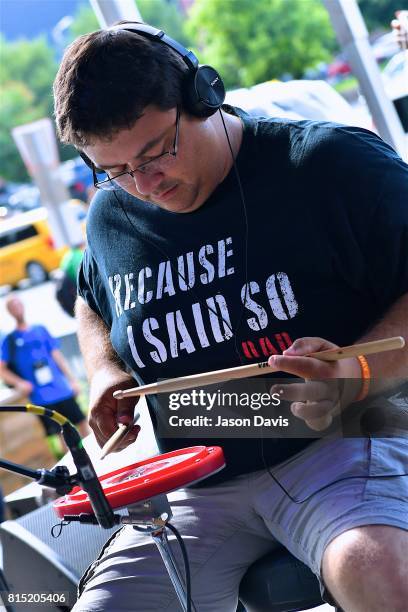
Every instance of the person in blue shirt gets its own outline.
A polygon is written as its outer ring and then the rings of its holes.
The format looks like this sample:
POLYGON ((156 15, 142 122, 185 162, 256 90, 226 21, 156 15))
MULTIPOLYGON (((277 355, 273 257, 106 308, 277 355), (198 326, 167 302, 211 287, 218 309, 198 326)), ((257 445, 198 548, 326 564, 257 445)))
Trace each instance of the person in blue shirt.
MULTIPOLYGON (((58 348, 58 343, 43 325, 30 325, 26 322, 24 306, 21 300, 15 295, 11 295, 6 302, 7 310, 17 323, 14 331, 6 335, 1 344, 0 361, 0 378, 7 384, 19 391, 23 397, 28 397, 32 403, 53 409, 61 413, 72 421, 78 428, 81 436, 86 436, 89 432, 86 418, 82 412, 75 398, 81 390, 79 384, 71 372, 65 359, 58 348)), ((59 433, 60 429, 58 425, 49 419, 40 417, 47 435, 59 433)))

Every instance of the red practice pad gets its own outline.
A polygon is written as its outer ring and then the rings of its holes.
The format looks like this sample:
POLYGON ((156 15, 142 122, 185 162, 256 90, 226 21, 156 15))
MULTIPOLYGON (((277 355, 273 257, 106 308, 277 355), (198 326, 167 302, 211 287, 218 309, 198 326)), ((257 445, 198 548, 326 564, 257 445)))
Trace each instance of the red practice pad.
MULTIPOLYGON (((159 455, 114 471, 99 477, 102 487, 112 509, 119 509, 164 493, 172 491, 205 478, 221 470, 225 465, 224 455, 221 447, 194 446, 159 455)), ((79 487, 75 487, 71 493, 56 500, 53 505, 56 514, 61 518, 67 515, 94 514, 87 494, 79 487)))

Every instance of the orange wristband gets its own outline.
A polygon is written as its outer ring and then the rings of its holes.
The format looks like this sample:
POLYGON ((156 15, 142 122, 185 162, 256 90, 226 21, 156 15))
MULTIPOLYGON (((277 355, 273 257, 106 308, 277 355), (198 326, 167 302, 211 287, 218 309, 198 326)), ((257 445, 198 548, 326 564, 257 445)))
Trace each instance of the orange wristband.
POLYGON ((357 358, 360 364, 362 377, 362 385, 359 393, 355 400, 356 402, 364 400, 367 396, 369 391, 370 384, 371 374, 370 368, 366 359, 364 356, 358 356, 357 358))

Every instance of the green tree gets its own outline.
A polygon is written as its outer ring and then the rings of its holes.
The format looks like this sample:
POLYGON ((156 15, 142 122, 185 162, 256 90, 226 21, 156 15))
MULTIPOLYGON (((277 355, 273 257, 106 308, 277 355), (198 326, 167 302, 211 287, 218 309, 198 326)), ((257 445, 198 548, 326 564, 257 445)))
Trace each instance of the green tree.
POLYGON ((44 116, 42 109, 36 106, 34 94, 27 86, 20 82, 16 82, 8 81, 2 88, 2 94, 0 108, 0 173, 3 178, 13 181, 28 181, 28 175, 23 161, 19 153, 12 136, 11 129, 18 126, 38 119, 44 116))
POLYGON ((91 6, 85 5, 81 5, 79 9, 76 13, 74 17, 74 21, 69 28, 68 37, 70 43, 79 36, 85 34, 98 30, 100 26, 96 16, 91 6))
POLYGON ((15 42, 6 42, 1 36, 0 41, 0 57, 1 61, 0 78, 0 87, 9 82, 21 82, 32 92, 34 105, 39 106, 47 116, 52 112, 52 85, 57 69, 57 64, 53 50, 49 47, 45 38, 40 37, 30 41, 22 39, 15 42))
POLYGON ((321 2, 314 0, 257 0, 253 2, 246 0, 196 0, 189 14, 189 19, 186 25, 188 33, 196 41, 198 54, 201 62, 211 64, 220 71, 227 87, 248 86, 264 81, 279 77, 284 73, 290 73, 297 78, 301 77, 306 69, 330 58, 336 43, 328 15, 321 2))
MULTIPOLYGON (((142 17, 143 21, 162 29, 170 36, 174 38, 187 47, 189 43, 189 38, 184 31, 184 19, 182 14, 178 8, 177 2, 170 2, 167 0, 137 0, 137 7, 142 17)), ((69 29, 69 33, 68 37, 70 41, 81 35, 97 30, 100 26, 93 10, 90 6, 81 5, 75 16, 72 24, 69 29)))
POLYGON ((175 39, 183 45, 187 47, 191 44, 190 38, 185 30, 185 21, 183 15, 178 7, 178 3, 174 1, 164 0, 137 0, 137 5, 144 22, 148 23, 165 31, 170 36, 175 39))
POLYGON ((359 7, 367 26, 368 30, 372 31, 376 29, 386 29, 390 30, 390 23, 394 16, 395 11, 404 8, 405 3, 401 0, 358 0, 359 7))
POLYGON ((9 180, 18 181, 27 180, 27 173, 11 134, 13 128, 40 118, 52 115, 53 102, 52 97, 52 84, 57 68, 57 63, 52 49, 48 46, 45 38, 38 38, 32 41, 24 40, 8 43, 0 36, 0 86, 1 90, 0 113, 0 175, 9 180))

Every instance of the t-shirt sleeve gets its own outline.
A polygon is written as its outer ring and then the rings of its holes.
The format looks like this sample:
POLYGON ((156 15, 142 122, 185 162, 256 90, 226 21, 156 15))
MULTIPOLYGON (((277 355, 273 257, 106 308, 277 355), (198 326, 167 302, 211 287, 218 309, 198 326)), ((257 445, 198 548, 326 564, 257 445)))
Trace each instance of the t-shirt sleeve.
POLYGON ((10 346, 9 335, 8 335, 3 338, 3 339, 0 345, 0 361, 7 363, 10 361, 10 346))
POLYGON ((383 189, 378 198, 377 206, 369 226, 369 231, 366 249, 366 255, 368 263, 368 279, 373 291, 379 300, 381 296, 385 304, 390 304, 408 291, 408 166, 401 170, 397 166, 388 168, 383 180, 383 189))
POLYGON ((79 296, 82 297, 89 307, 108 325, 111 323, 105 290, 102 284, 99 273, 97 264, 88 247, 84 252, 83 258, 78 272, 77 281, 77 291, 79 296))
MULTIPOLYGON (((356 289, 363 291, 377 306, 377 312, 385 312, 399 297, 408 292, 408 167, 393 149, 375 134, 366 129, 349 126, 338 126, 326 132, 326 142, 319 148, 320 174, 314 178, 325 182, 330 199, 331 217, 327 225, 328 231, 339 234, 335 237, 340 251, 347 251, 349 258, 349 275, 360 279, 356 289), (337 211, 340 205, 342 212, 337 211)), ((324 216, 327 211, 321 211, 324 216)))
POLYGON ((349 162, 355 166, 350 180, 356 185, 359 178, 361 187, 355 191, 357 195, 353 203, 359 214, 359 222, 366 239, 361 241, 366 265, 368 289, 384 310, 408 291, 408 167, 392 149, 373 133, 360 131, 352 134, 356 151, 349 162))
POLYGON ((45 327, 41 325, 42 326, 38 326, 38 330, 42 336, 44 342, 45 342, 48 352, 52 352, 54 350, 59 349, 60 345, 58 340, 51 335, 49 331, 45 327))

